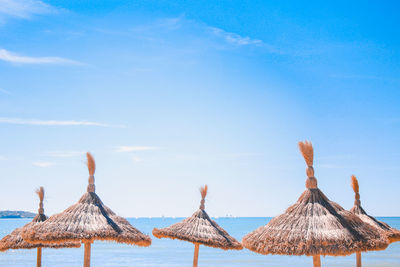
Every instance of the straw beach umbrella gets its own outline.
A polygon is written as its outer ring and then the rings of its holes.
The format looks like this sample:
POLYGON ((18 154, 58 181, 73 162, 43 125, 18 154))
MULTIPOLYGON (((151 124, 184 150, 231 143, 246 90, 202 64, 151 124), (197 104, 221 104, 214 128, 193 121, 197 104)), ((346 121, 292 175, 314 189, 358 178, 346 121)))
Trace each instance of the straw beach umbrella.
MULTIPOLYGON (((352 175, 351 178, 351 183, 353 190, 355 193, 355 200, 353 208, 349 211, 351 212, 359 217, 363 221, 368 224, 372 226, 383 235, 386 235, 390 242, 400 241, 400 231, 396 229, 391 227, 387 224, 383 222, 379 221, 375 218, 367 214, 361 206, 360 196, 359 191, 359 184, 356 176, 352 175)), ((357 252, 357 267, 361 267, 361 252, 357 252)))
POLYGON ((5 251, 9 249, 32 249, 37 248, 37 266, 40 267, 41 265, 42 252, 42 248, 66 248, 79 247, 81 246, 79 242, 66 242, 55 244, 48 244, 38 243, 34 244, 24 241, 21 236, 21 232, 28 230, 35 225, 39 224, 47 219, 46 214, 45 216, 43 206, 44 192, 44 188, 40 187, 36 192, 38 194, 40 201, 39 206, 38 213, 31 222, 27 224, 20 228, 15 229, 13 232, 3 238, 0 242, 0 251, 5 251))
POLYGON ((242 242, 245 247, 255 252, 262 254, 297 255, 313 256, 313 260, 314 266, 321 266, 320 255, 342 256, 351 254, 358 251, 375 250, 383 249, 387 247, 388 241, 367 224, 363 223, 359 218, 351 213, 346 211, 336 203, 330 201, 322 192, 318 187, 317 180, 314 176, 313 161, 313 148, 311 142, 299 142, 299 148, 308 166, 307 171, 306 189, 302 194, 296 203, 288 208, 285 213, 274 218, 266 225, 258 228, 244 237, 242 242))
POLYGON ((232 237, 214 221, 209 217, 205 210, 205 198, 207 194, 208 187, 206 185, 200 189, 202 197, 200 207, 191 217, 187 218, 181 222, 177 223, 165 228, 161 229, 154 228, 152 232, 155 237, 160 238, 165 238, 178 239, 194 243, 195 247, 193 265, 194 267, 198 266, 199 245, 203 245, 216 248, 227 250, 231 249, 240 250, 244 247, 240 244, 236 239, 232 237))
POLYGON ((125 219, 116 215, 113 211, 103 204, 100 198, 95 192, 94 176, 95 168, 95 163, 93 158, 90 153, 87 153, 89 175, 89 184, 87 188, 87 192, 82 196, 78 202, 61 213, 52 216, 42 224, 33 227, 28 231, 23 232, 22 237, 29 242, 36 243, 59 243, 69 241, 79 241, 85 244, 84 267, 90 267, 90 261, 91 243, 95 240, 101 240, 114 241, 120 243, 135 244, 139 246, 148 246, 152 243, 150 237, 142 233, 135 228, 125 219))

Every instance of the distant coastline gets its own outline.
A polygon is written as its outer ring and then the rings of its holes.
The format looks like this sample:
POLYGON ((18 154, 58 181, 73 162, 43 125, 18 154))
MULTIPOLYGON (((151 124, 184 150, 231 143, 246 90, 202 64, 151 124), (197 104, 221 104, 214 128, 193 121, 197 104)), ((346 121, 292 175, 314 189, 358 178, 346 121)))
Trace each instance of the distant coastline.
POLYGON ((0 219, 20 218, 33 218, 37 215, 35 213, 24 211, 11 211, 5 210, 7 211, 0 211, 0 219))

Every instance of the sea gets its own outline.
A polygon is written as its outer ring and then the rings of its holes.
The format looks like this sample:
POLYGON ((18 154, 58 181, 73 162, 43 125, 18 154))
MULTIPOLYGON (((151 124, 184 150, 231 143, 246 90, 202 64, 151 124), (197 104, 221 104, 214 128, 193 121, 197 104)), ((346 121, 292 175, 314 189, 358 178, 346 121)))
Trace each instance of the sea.
MULTIPOLYGON (((192 266, 194 247, 192 243, 177 240, 165 239, 158 239, 151 235, 152 229, 165 227, 182 220, 184 218, 128 218, 129 222, 141 231, 151 236, 153 241, 150 247, 144 248, 112 242, 97 241, 92 244, 91 259, 91 266, 144 266, 148 267, 165 266, 172 266, 187 267, 192 266)), ((245 266, 263 266, 276 267, 281 266, 312 267, 312 258, 305 256, 260 255, 245 249, 238 251, 227 251, 215 248, 200 246, 199 257, 199 267, 207 267, 222 266, 226 267, 245 266)), ((58 266, 62 267, 83 266, 84 247, 79 248, 55 249, 44 248, 42 252, 42 266, 58 266)), ((245 234, 267 223, 272 218, 222 217, 213 219, 232 236, 240 241, 245 234)), ((362 254, 362 262, 364 267, 379 267, 400 266, 400 242, 391 244, 385 251, 367 252, 362 254)), ((0 254, 0 266, 24 267, 29 266, 36 266, 36 249, 30 250, 10 250, 0 254)), ((356 259, 354 254, 346 257, 321 257, 322 266, 341 267, 356 266, 356 259)), ((31 219, 0 219, 0 237, 5 236, 14 229, 28 223, 31 219)), ((400 230, 400 217, 380 217, 379 219, 400 230)))

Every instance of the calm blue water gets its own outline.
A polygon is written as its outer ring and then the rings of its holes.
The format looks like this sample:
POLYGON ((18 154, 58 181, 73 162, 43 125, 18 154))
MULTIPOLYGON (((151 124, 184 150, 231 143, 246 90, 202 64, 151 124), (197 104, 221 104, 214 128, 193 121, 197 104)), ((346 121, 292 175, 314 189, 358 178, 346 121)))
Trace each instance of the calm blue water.
MULTIPOLYGON (((164 239, 157 239, 152 236, 153 242, 149 248, 142 248, 110 242, 95 242, 92 246, 92 266, 192 266, 193 252, 194 246, 190 243, 176 240, 164 239)), ((280 266, 312 266, 312 258, 303 256, 267 256, 254 253, 246 249, 239 251, 228 251, 200 246, 199 266, 269 266, 273 267, 280 266)), ((43 266, 63 266, 67 267, 83 265, 83 247, 76 249, 43 249, 43 266)), ((391 244, 385 251, 363 253, 363 267, 394 266, 400 266, 400 242, 391 244)), ((215 220, 232 235, 239 240, 247 233, 262 225, 266 224, 269 220, 264 218, 220 218, 215 220)), ((0 254, 0 266, 36 266, 36 250, 11 250, 0 254)), ((129 222, 143 232, 150 235, 153 228, 165 227, 181 220, 183 218, 130 218, 129 222)), ((355 254, 347 257, 328 257, 322 258, 322 266, 335 266, 339 267, 355 266, 355 254)), ((31 220, 25 219, 1 219, 0 224, 0 236, 2 237, 10 232, 15 228, 22 226, 31 220)), ((379 218, 394 227, 400 228, 400 217, 394 218, 379 218)))

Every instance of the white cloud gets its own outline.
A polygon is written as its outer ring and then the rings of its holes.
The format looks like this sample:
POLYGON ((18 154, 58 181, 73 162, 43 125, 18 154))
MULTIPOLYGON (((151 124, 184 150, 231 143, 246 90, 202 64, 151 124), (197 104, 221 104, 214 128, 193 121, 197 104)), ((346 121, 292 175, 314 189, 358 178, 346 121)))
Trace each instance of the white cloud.
MULTIPOLYGON (((159 32, 160 30, 164 32, 173 31, 177 30, 183 26, 183 22, 189 23, 188 22, 188 21, 184 19, 183 15, 178 17, 168 18, 158 19, 155 21, 151 23, 137 26, 131 29, 132 32, 139 33, 150 33, 159 32)), ((115 33, 114 31, 110 32, 111 31, 106 31, 109 33, 115 33)), ((105 32, 104 30, 101 31, 105 32)))
POLYGON ((261 40, 257 39, 253 39, 249 37, 244 37, 236 33, 230 32, 225 31, 219 28, 207 26, 206 28, 212 35, 217 37, 221 39, 226 43, 235 46, 239 47, 250 46, 256 46, 261 48, 270 53, 277 54, 284 54, 285 52, 279 49, 272 45, 266 43, 261 40))
POLYGON ((12 124, 23 125, 28 125, 49 126, 87 126, 108 127, 126 127, 122 125, 112 125, 96 122, 88 121, 60 120, 42 120, 30 119, 12 118, 0 117, 0 123, 12 124))
POLYGON ((33 57, 18 55, 10 52, 4 49, 0 49, 0 60, 1 60, 12 63, 21 64, 82 64, 80 62, 64 58, 58 57, 33 57))
POLYGON ((84 155, 85 151, 50 151, 46 153, 47 156, 54 157, 59 157, 64 158, 71 157, 75 157, 79 156, 84 155))
POLYGON ((145 146, 118 146, 120 147, 116 147, 115 152, 131 152, 144 151, 155 150, 159 149, 157 147, 145 146))
POLYGON ((26 19, 38 14, 46 14, 55 12, 56 10, 55 8, 41 1, 35 0, 0 0, 0 15, 19 18, 26 19))
POLYGON ((43 168, 50 167, 50 166, 54 165, 54 163, 42 161, 36 161, 31 164, 34 166, 35 166, 43 168))
POLYGON ((0 88, 0 93, 7 94, 7 95, 11 95, 11 93, 9 91, 2 88, 0 88))
POLYGON ((8 160, 7 159, 7 157, 0 155, 0 161, 8 160))
POLYGON ((214 27, 209 27, 209 28, 213 34, 224 39, 226 42, 237 45, 241 46, 244 45, 261 45, 263 42, 260 40, 256 39, 252 39, 249 37, 243 37, 235 33, 229 32, 227 32, 221 29, 214 27))
POLYGON ((159 21, 159 25, 163 25, 161 26, 171 29, 176 29, 180 27, 182 22, 183 16, 178 16, 180 17, 170 18, 164 19, 159 21))
POLYGON ((211 26, 203 22, 188 19, 183 15, 177 17, 158 19, 150 23, 139 25, 127 31, 120 30, 116 31, 105 29, 96 29, 99 31, 106 34, 129 36, 130 33, 134 33, 135 38, 163 46, 164 47, 170 44, 178 44, 182 42, 177 43, 175 34, 179 34, 179 39, 185 43, 181 46, 190 47, 190 51, 194 51, 200 42, 201 48, 208 47, 222 49, 233 47, 246 47, 255 46, 261 48, 268 53, 279 54, 286 54, 282 50, 259 39, 252 38, 247 36, 242 36, 236 33, 227 31, 216 27, 211 26), (180 38, 183 36, 187 36, 189 38, 180 38), (195 38, 191 35, 195 33, 195 38))

